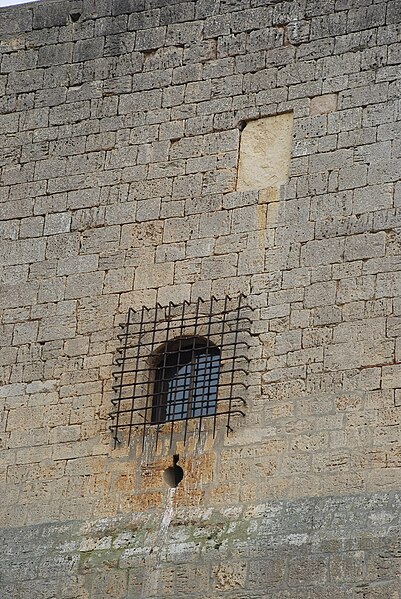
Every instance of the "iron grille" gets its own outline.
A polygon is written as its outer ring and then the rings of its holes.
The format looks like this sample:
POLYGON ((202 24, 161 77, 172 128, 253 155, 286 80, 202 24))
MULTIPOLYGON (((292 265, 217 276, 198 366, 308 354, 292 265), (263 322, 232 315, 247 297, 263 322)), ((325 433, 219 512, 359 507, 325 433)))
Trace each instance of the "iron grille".
MULTIPOLYGON (((231 424, 233 415, 244 415, 246 381, 251 313, 244 294, 234 299, 227 296, 220 300, 213 297, 207 301, 200 298, 193 304, 188 302, 178 305, 171 302, 165 307, 158 304, 153 308, 143 307, 137 311, 129 309, 127 318, 118 337, 121 343, 117 350, 113 389, 115 396, 112 400, 113 406, 110 416, 113 422, 111 426, 115 446, 125 440, 129 445, 136 430, 141 432, 143 446, 150 427, 155 433, 156 447, 160 435, 169 436, 171 446, 174 435, 180 433, 185 444, 189 427, 195 421, 200 435, 204 418, 212 421, 211 430, 215 436, 217 423, 223 416, 227 433, 232 430, 231 424), (219 356, 218 375, 215 356, 212 368, 206 371, 205 358, 201 370, 198 363, 196 383, 192 374, 180 379, 180 399, 175 399, 175 407, 166 407, 166 392, 162 390, 164 384, 172 380, 166 365, 173 354, 184 363, 183 352, 200 352, 199 347, 204 347, 203 355, 219 356), (194 398, 192 407, 183 408, 184 396, 194 398)), ((177 380, 173 382, 177 390, 177 380)))

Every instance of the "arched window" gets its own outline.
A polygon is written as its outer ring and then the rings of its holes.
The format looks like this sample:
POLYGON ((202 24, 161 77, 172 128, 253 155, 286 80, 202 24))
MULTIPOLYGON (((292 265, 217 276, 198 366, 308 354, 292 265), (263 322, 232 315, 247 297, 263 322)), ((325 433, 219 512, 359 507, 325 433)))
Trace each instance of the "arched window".
POLYGON ((172 341, 167 344, 156 366, 151 422, 156 423, 168 422, 213 415, 216 413, 217 403, 218 383, 220 371, 220 351, 218 347, 203 338, 195 337, 184 337, 172 341))

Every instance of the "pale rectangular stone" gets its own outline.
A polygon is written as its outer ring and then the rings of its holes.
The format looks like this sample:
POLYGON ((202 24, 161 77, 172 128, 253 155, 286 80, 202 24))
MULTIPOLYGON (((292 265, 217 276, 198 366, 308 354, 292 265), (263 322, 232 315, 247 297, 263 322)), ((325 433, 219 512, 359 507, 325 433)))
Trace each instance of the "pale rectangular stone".
POLYGON ((310 102, 310 115, 313 116, 320 115, 332 112, 336 110, 337 100, 337 94, 326 94, 312 98, 310 102))
POLYGON ((238 171, 237 189, 240 191, 245 190, 261 189, 271 187, 277 187, 286 183, 288 179, 292 144, 293 113, 286 113, 276 116, 263 118, 248 122, 241 134, 240 157, 238 171))

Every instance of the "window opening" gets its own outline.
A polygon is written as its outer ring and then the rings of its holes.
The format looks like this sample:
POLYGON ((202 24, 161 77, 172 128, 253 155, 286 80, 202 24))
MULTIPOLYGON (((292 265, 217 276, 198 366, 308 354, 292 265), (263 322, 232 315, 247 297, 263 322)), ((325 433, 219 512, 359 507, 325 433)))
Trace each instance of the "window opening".
POLYGON ((171 448, 174 436, 179 434, 185 445, 188 430, 194 431, 197 425, 200 436, 204 419, 212 419, 212 426, 209 430, 215 435, 217 423, 223 417, 228 435, 232 428, 232 417, 236 415, 243 416, 247 385, 246 376, 248 365, 247 349, 250 343, 251 308, 245 303, 246 297, 242 295, 237 298, 229 298, 205 300, 200 298, 194 303, 185 302, 179 306, 171 302, 166 306, 157 305, 153 308, 144 307, 136 311, 129 309, 126 322, 121 325, 122 331, 119 337, 121 344, 117 350, 116 369, 113 373, 114 380, 110 430, 116 444, 126 441, 129 445, 136 431, 141 432, 143 448, 147 436, 151 434, 157 448, 159 436, 169 435, 171 448))
POLYGON ((220 370, 220 349, 208 341, 195 337, 191 338, 181 338, 168 344, 157 367, 156 372, 152 414, 152 423, 159 423, 188 418, 196 418, 213 415, 216 411, 218 386, 220 370))

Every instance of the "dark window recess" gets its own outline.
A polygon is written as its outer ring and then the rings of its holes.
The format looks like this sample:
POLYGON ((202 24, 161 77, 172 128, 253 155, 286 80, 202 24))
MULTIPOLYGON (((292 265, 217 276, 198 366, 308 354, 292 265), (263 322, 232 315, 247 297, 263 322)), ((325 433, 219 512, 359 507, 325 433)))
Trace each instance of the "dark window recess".
POLYGON ((156 445, 160 436, 169 436, 171 446, 175 434, 185 442, 189 433, 197 429, 200 436, 204 419, 212 420, 211 430, 214 436, 219 421, 223 418, 227 433, 232 430, 232 416, 244 416, 244 410, 248 365, 247 350, 250 338, 251 310, 246 304, 246 298, 242 295, 234 299, 227 297, 221 300, 214 298, 208 301, 199 299, 193 304, 186 302, 181 305, 170 304, 166 308, 159 305, 151 309, 144 307, 138 311, 130 310, 119 337, 121 344, 117 351, 117 368, 114 373, 112 423, 110 427, 115 443, 130 442, 137 430, 142 436, 142 445, 148 435, 154 435, 156 445))
POLYGON ((169 421, 174 421, 214 415, 217 407, 217 397, 220 369, 220 351, 217 347, 210 344, 209 340, 194 337, 192 338, 180 338, 168 344, 164 351, 156 370, 155 385, 153 397, 151 422, 157 424, 169 421))

